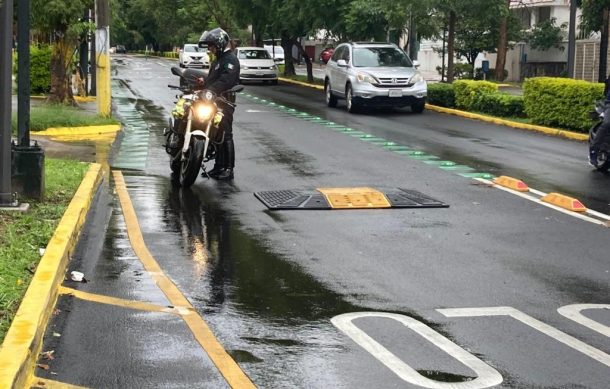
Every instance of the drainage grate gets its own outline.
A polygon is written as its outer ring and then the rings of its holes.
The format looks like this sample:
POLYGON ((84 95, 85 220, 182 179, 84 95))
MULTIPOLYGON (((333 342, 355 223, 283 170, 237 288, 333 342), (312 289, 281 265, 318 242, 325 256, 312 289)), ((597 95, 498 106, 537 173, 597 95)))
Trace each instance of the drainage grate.
POLYGON ((266 191, 253 193, 255 196, 269 208, 278 210, 287 209, 305 209, 312 210, 316 209, 323 210, 329 210, 331 207, 322 194, 316 193, 312 193, 308 194, 302 191, 288 190, 281 190, 279 191, 266 191))
POLYGON ((380 189, 377 196, 370 192, 376 190, 372 188, 324 188, 314 191, 286 190, 255 192, 254 196, 270 209, 277 210, 293 210, 298 209, 309 210, 388 208, 388 203, 391 208, 447 208, 449 205, 415 190, 398 188, 390 189, 380 189), (354 195, 356 192, 367 196, 354 195), (387 202, 381 200, 385 196, 387 202), (331 199, 330 204, 327 198, 331 199), (342 195, 345 201, 338 201, 343 200, 342 195))

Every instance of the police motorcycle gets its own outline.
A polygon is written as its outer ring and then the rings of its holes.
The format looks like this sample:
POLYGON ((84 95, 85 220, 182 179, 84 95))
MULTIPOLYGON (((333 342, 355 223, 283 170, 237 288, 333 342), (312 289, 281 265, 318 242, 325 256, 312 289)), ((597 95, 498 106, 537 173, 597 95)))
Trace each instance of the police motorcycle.
POLYGON ((205 163, 214 159, 224 140, 224 133, 219 127, 224 115, 224 111, 228 109, 235 110, 236 104, 227 98, 244 89, 242 85, 238 85, 219 95, 203 88, 203 82, 208 73, 198 70, 172 67, 172 73, 180 77, 180 86, 168 85, 171 89, 178 90, 182 93, 176 96, 178 100, 175 105, 164 133, 166 138, 165 149, 170 156, 170 167, 174 176, 182 187, 190 187, 195 181, 201 168, 208 178, 205 163), (222 102, 222 108, 218 106, 218 102, 222 102))
MULTIPOLYGON (((600 146, 596 156, 595 161, 590 161, 591 163, 598 171, 605 172, 610 169, 610 137, 606 135, 606 139, 600 146)), ((591 128, 589 131, 589 151, 591 152, 593 141, 596 138, 598 130, 602 124, 605 116, 605 108, 604 101, 598 101, 595 106, 595 110, 591 112, 591 117, 597 121, 591 128)))

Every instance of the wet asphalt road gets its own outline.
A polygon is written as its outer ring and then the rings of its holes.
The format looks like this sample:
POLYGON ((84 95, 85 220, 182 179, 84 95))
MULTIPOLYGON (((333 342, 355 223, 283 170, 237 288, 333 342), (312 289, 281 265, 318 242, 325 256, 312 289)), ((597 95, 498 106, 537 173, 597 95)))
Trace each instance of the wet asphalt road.
MULTIPOLYGON (((410 158, 272 106, 270 101, 470 167, 467 171, 518 176, 537 189, 576 195, 593 208, 607 213, 609 177, 591 172, 584 164, 584 144, 432 113, 387 112, 350 115, 343 109, 326 109, 321 92, 293 86, 246 86, 246 94, 239 96, 235 125, 237 156, 235 182, 225 183, 199 179, 191 190, 180 190, 172 185, 160 134, 174 99, 166 84, 177 83, 169 71, 170 60, 115 56, 115 104, 132 104, 127 122, 149 129, 147 153, 130 153, 132 164, 144 160, 143 168, 123 171, 148 249, 210 326, 215 335, 258 387, 423 387, 416 375, 461 387, 487 387, 495 384, 498 372, 505 388, 606 388, 610 378, 610 308, 609 230, 473 181, 424 159, 410 158), (445 209, 320 211, 270 211, 252 195, 257 191, 347 186, 399 187, 415 189, 451 205, 445 209), (442 335, 493 368, 484 371, 470 369, 453 358, 460 355, 453 349, 446 353, 415 333, 423 328, 437 331, 427 339, 439 343, 442 335), (585 307, 581 314, 601 325, 595 330, 559 314, 557 309, 570 304, 607 304, 585 307), (381 312, 373 317, 357 317, 352 321, 371 338, 354 331, 350 340, 348 323, 330 319, 353 312, 381 312), (513 307, 513 311, 466 312, 464 318, 440 309, 513 307), (408 328, 398 320, 404 316, 425 326, 408 328), (370 338, 396 357, 374 352, 370 338)), ((115 308, 94 309, 73 298, 60 300, 73 314, 55 320, 52 328, 63 334, 60 341, 47 334, 47 346, 57 350, 52 367, 62 382, 97 387, 218 387, 224 384, 207 357, 179 324, 156 314, 131 313, 115 308), (84 338, 83 315, 98 324, 100 334, 107 325, 116 335, 102 340, 84 338)), ((88 238, 79 249, 77 262, 91 275, 87 284, 69 286, 111 296, 168 305, 130 250, 120 212, 112 193, 107 194, 87 230, 88 238)), ((121 148, 133 149, 126 140, 142 142, 143 137, 125 138, 121 148)))

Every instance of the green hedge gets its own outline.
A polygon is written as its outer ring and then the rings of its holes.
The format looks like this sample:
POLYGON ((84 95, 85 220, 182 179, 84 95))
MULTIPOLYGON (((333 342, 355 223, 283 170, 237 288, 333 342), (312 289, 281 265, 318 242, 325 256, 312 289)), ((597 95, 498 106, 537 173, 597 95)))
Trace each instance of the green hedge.
POLYGON ((459 80, 453 83, 455 95, 455 99, 456 107, 462 109, 470 110, 473 103, 477 95, 483 93, 492 93, 497 92, 498 88, 497 84, 485 81, 459 80))
POLYGON ((471 110, 496 116, 505 117, 520 117, 524 116, 524 100, 522 96, 515 96, 504 93, 492 92, 494 93, 484 92, 476 95, 470 108, 471 110))
MULTIPOLYGON (((44 46, 40 47, 34 46, 30 46, 30 93, 35 95, 40 94, 48 94, 51 88, 51 74, 50 67, 52 51, 52 46, 44 46)), ((16 77, 18 77, 17 55, 15 54, 13 64, 13 71, 16 77)))
POLYGON ((600 83, 592 83, 584 81, 562 78, 539 77, 527 79, 524 83, 524 101, 526 114, 537 124, 567 128, 587 132, 593 122, 589 115, 595 101, 603 99, 604 84, 600 83))
POLYGON ((431 104, 449 108, 455 108, 455 94, 453 84, 443 83, 434 83, 432 84, 428 84, 427 102, 431 104))

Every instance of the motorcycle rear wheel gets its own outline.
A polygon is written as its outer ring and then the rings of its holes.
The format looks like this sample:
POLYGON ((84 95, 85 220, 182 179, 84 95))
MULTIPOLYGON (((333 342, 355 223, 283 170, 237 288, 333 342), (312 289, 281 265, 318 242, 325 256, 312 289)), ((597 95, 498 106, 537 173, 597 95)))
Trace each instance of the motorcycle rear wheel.
MULTIPOLYGON (((610 169, 610 151, 606 149, 601 149, 597 154, 597 160, 593 162, 595 167, 598 171, 605 172, 610 169)), ((589 134, 589 146, 591 147, 593 141, 597 135, 597 132, 602 123, 601 122, 596 124, 590 129, 589 134)))
POLYGON ((199 173, 203 160, 203 153, 205 141, 203 139, 191 138, 191 144, 187 151, 185 160, 182 160, 180 172, 180 185, 185 188, 190 187, 195 181, 199 173))

